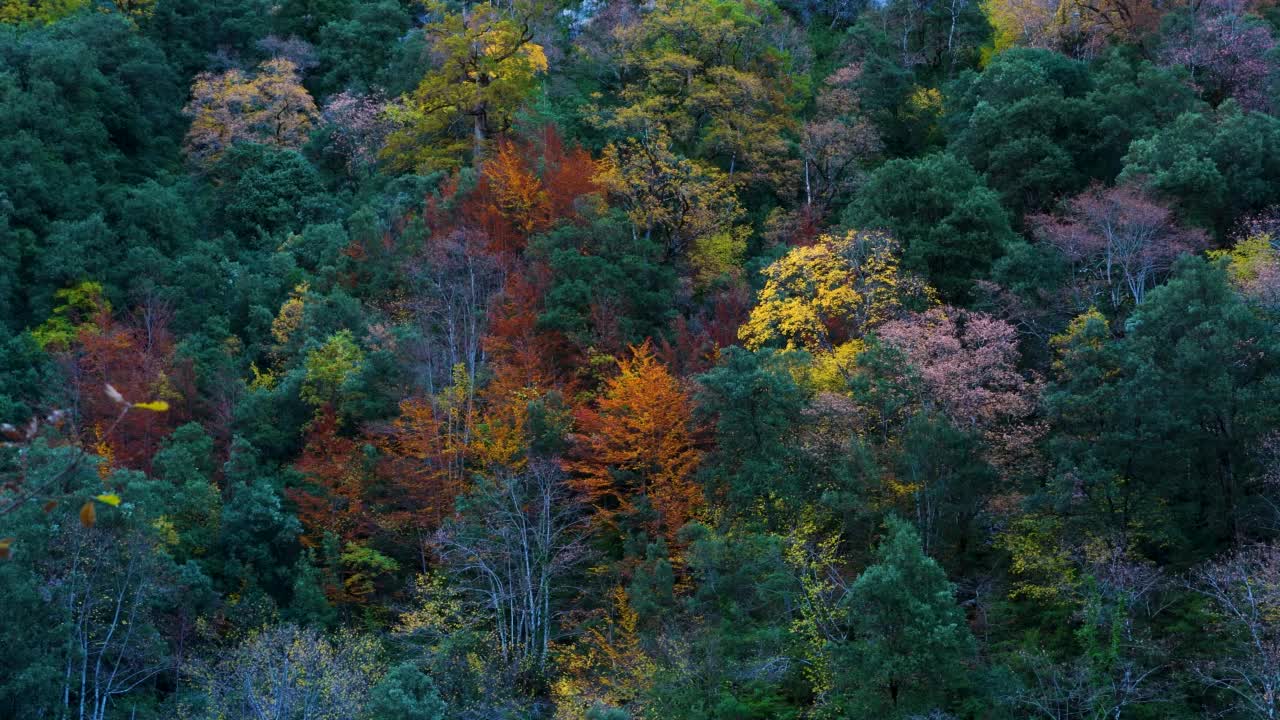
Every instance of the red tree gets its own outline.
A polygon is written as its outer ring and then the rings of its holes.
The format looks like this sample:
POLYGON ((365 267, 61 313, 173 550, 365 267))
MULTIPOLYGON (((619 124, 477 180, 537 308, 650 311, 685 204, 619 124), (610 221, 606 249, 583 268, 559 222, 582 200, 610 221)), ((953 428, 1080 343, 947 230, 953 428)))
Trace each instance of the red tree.
POLYGON ((151 303, 139 309, 125 322, 116 321, 107 311, 100 312, 92 324, 79 329, 75 343, 63 354, 86 440, 104 460, 104 467, 119 466, 150 472, 152 459, 164 437, 190 416, 185 399, 194 395, 190 367, 174 360, 175 343, 168 327, 170 312, 162 305, 151 303), (170 406, 166 412, 128 411, 119 422, 123 407, 104 390, 109 383, 127 401, 133 403, 164 401, 170 406))
POLYGON ((1186 16, 1165 35, 1162 58, 1166 63, 1182 65, 1189 69, 1195 82, 1214 106, 1228 98, 1234 98, 1244 107, 1254 110, 1266 110, 1270 104, 1269 79, 1272 69, 1269 58, 1275 47, 1275 42, 1264 21, 1248 12, 1248 3, 1243 0, 1206 0, 1187 4, 1186 16))
POLYGON ((375 528, 367 508, 366 499, 369 478, 363 463, 360 442, 339 432, 339 420, 333 407, 325 405, 307 428, 307 442, 296 466, 308 482, 306 487, 287 489, 287 496, 298 505, 298 516, 306 530, 301 540, 307 547, 319 547, 325 532, 330 532, 345 542, 367 539, 375 528))

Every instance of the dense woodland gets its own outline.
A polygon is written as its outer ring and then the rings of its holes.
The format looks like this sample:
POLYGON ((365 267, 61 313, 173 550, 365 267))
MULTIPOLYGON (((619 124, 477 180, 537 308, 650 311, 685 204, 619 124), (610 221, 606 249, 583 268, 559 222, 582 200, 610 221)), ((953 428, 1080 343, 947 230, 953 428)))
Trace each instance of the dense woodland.
POLYGON ((1280 718, 1280 5, 1264 0, 0 0, 0 718, 67 720, 770 720, 1280 718))

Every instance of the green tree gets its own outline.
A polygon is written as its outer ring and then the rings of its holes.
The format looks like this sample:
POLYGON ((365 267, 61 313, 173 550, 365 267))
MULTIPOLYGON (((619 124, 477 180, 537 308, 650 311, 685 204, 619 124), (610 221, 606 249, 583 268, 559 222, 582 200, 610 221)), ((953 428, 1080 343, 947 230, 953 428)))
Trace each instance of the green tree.
POLYGON ((673 316, 669 301, 675 291, 676 278, 670 267, 662 263, 663 252, 660 244, 644 236, 634 236, 620 213, 615 211, 585 226, 565 225, 531 241, 530 255, 545 261, 552 272, 538 324, 544 328, 564 333, 580 346, 619 352, 628 344, 637 344, 665 333, 673 316))
POLYGON ((372 688, 365 712, 368 720, 444 720, 447 706, 441 699, 433 681, 412 663, 401 663, 391 668, 383 678, 372 688))
POLYGON ((1197 560, 1243 532, 1245 519, 1260 503, 1256 447, 1275 421, 1280 389, 1280 340, 1274 326, 1258 315, 1231 287, 1224 268, 1200 260, 1185 259, 1165 286, 1154 289, 1126 323, 1128 333, 1112 341, 1104 318, 1096 312, 1081 317, 1053 341, 1058 350, 1057 381, 1045 395, 1055 432, 1050 445, 1058 463, 1057 502, 1085 530, 1108 529, 1158 557, 1197 560))
POLYGON ((1227 101, 1210 113, 1186 112, 1149 138, 1133 141, 1125 158, 1121 179, 1143 178, 1156 193, 1177 201, 1180 214, 1189 222, 1223 234, 1246 214, 1259 212, 1280 200, 1280 119, 1263 113, 1244 111, 1233 101, 1227 101))
POLYGON ((334 20, 321 27, 318 48, 321 66, 318 72, 322 73, 320 82, 324 89, 333 92, 349 89, 365 92, 379 87, 386 88, 390 85, 388 69, 399 41, 411 26, 411 20, 403 5, 395 0, 383 0, 379 2, 357 4, 349 19, 334 20))
POLYGON ((704 482, 715 492, 722 495, 736 512, 747 511, 761 498, 780 497, 794 504, 804 497, 801 466, 795 443, 806 399, 805 394, 797 385, 784 357, 772 350, 751 352, 735 346, 724 350, 716 367, 698 378, 697 410, 701 418, 714 428, 715 445, 704 466, 704 482))
POLYGON ((918 159, 900 159, 887 162, 871 174, 855 201, 845 209, 842 220, 848 227, 885 229, 902 243, 904 267, 924 275, 946 299, 957 301, 969 300, 974 281, 985 277, 992 263, 1016 237, 1011 229, 1009 219, 997 196, 968 164, 948 154, 937 153, 918 159))
POLYGON ((837 701, 855 716, 871 714, 896 718, 954 704, 957 692, 964 687, 966 666, 973 661, 974 642, 963 613, 954 596, 954 588, 939 565, 922 551, 919 535, 909 523, 892 517, 886 521, 886 535, 876 554, 876 563, 866 569, 850 587, 846 602, 854 639, 833 648, 837 664, 837 701))

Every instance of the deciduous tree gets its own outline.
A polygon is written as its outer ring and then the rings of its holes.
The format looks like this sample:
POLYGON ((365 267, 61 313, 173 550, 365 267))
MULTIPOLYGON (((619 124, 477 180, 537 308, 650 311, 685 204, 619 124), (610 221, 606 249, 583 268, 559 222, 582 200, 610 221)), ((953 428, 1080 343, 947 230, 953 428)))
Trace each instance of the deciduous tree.
POLYGON ((701 458, 691 422, 692 405, 689 394, 656 358, 649 343, 631 348, 631 357, 619 361, 620 374, 606 382, 596 406, 582 409, 577 415, 578 447, 569 466, 575 474, 573 484, 604 520, 633 512, 638 499, 645 496, 660 516, 653 528, 671 537, 700 510, 704 500, 693 475, 701 458))
POLYGON ((464 13, 450 11, 443 2, 433 2, 428 8, 436 18, 424 28, 433 54, 434 66, 393 114, 404 126, 392 136, 386 152, 397 165, 422 169, 458 168, 468 147, 474 159, 482 158, 486 144, 494 134, 508 130, 515 112, 534 88, 537 76, 548 69, 546 53, 534 40, 532 7, 519 6, 513 14, 489 2, 473 5, 464 13))
POLYGON ((291 148, 301 147, 320 116, 315 104, 302 84, 297 66, 289 60, 277 58, 264 63, 250 76, 235 68, 220 74, 205 73, 197 76, 192 86, 191 100, 183 111, 193 119, 185 141, 188 155, 205 165, 214 162, 235 142, 247 142, 291 148))

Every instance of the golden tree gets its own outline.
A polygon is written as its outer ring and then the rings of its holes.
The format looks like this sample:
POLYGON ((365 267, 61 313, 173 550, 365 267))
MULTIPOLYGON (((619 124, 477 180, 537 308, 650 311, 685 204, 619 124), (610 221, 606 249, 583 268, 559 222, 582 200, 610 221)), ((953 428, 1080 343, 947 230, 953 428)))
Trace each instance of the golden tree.
POLYGON ((213 163, 235 142, 249 142, 293 148, 301 147, 319 116, 315 103, 302 84, 298 67, 289 60, 278 58, 262 63, 255 75, 247 75, 236 68, 223 73, 203 73, 197 76, 192 87, 192 99, 183 111, 194 119, 184 141, 188 154, 202 163, 213 163))
POLYGON ((926 306, 934 302, 934 292, 920 280, 901 270, 899 244, 886 233, 849 231, 843 236, 822 235, 814 245, 795 248, 763 270, 766 282, 747 321, 739 330, 739 337, 748 348, 755 349, 773 343, 814 352, 831 352, 849 340, 860 338, 869 330, 893 318, 905 309, 926 306))
POLYGON ((690 519, 703 503, 702 491, 692 478, 701 458, 690 419, 692 404, 689 394, 656 358, 649 342, 632 349, 632 358, 619 361, 620 374, 607 382, 596 407, 580 410, 577 419, 580 430, 575 458, 568 464, 576 476, 573 483, 603 519, 636 511, 635 500, 645 495, 659 516, 657 524, 671 537, 690 519))

